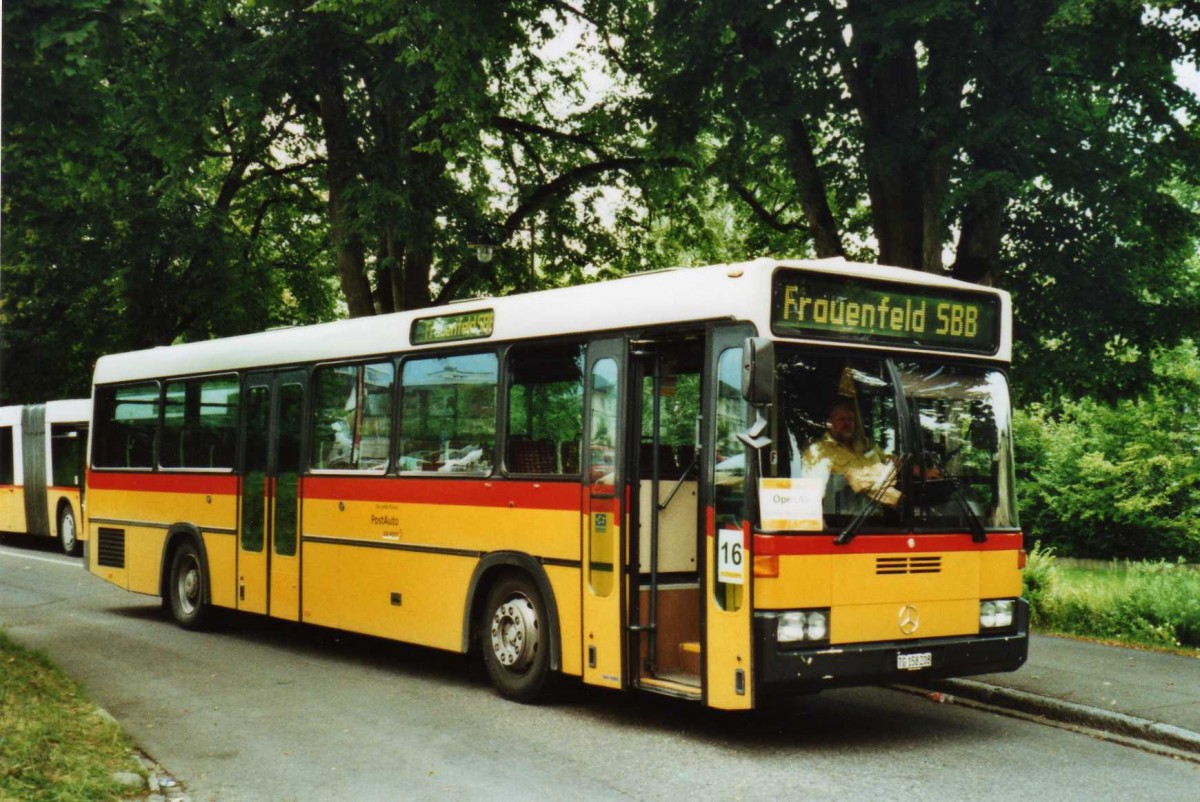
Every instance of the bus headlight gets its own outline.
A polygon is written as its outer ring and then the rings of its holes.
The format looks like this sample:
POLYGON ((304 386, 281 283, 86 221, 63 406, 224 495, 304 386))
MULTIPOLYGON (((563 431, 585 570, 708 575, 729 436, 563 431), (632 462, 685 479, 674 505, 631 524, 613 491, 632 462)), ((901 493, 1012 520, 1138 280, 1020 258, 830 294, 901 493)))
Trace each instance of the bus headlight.
POLYGON ((1010 628, 1014 623, 1015 600, 1008 599, 1004 600, 990 600, 982 601, 980 605, 980 630, 994 630, 1010 628))
POLYGON ((780 613, 777 619, 776 634, 777 642, 781 644, 789 644, 805 642, 817 642, 827 640, 829 631, 829 609, 819 609, 818 610, 798 611, 780 613))

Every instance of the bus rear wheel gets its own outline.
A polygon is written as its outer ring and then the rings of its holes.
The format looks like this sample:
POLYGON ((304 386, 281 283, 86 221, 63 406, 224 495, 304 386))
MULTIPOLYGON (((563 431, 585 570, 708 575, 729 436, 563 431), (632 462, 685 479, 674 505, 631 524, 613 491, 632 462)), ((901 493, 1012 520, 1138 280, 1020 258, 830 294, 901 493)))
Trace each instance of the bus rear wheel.
POLYGON ((61 547, 64 553, 70 556, 78 556, 80 552, 80 545, 74 512, 69 504, 64 504, 60 510, 58 524, 58 533, 61 547))
POLYGON ((531 580, 520 574, 507 574, 491 587, 481 618, 479 627, 484 665, 494 685, 503 697, 520 702, 530 702, 536 699, 545 684, 549 668, 550 635, 546 628, 547 618, 541 595, 531 580))
POLYGON ((185 629, 196 630, 203 628, 209 617, 211 609, 206 597, 204 568, 197 547, 189 540, 180 545, 176 550, 172 559, 167 592, 167 600, 173 617, 177 624, 185 629))

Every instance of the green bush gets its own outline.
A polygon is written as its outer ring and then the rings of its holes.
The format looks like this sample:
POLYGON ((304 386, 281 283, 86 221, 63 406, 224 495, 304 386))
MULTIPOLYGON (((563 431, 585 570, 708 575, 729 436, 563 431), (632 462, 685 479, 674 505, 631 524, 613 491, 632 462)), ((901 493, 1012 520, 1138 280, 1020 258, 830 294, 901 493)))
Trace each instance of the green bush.
POLYGON ((1023 575, 1023 597, 1029 602, 1031 619, 1034 624, 1042 624, 1042 610, 1047 598, 1053 594, 1057 583, 1057 574, 1056 561, 1053 548, 1042 548, 1040 542, 1036 542, 1029 552, 1023 575))
POLYGON ((1159 646, 1200 648, 1200 572, 1184 564, 1161 562, 1124 563, 1109 570, 1061 572, 1053 563, 1040 569, 1040 573, 1050 573, 1051 579, 1048 583, 1036 577, 1030 585, 1041 593, 1030 603, 1036 612, 1035 624, 1048 631, 1159 646))
POLYGON ((1053 407, 1037 403, 1015 413, 1014 428, 1017 447, 1018 489, 1023 524, 1028 535, 1054 548, 1060 555, 1113 559, 1200 559, 1200 358, 1193 343, 1154 355, 1155 384, 1141 398, 1108 404, 1091 399, 1063 400, 1053 407))

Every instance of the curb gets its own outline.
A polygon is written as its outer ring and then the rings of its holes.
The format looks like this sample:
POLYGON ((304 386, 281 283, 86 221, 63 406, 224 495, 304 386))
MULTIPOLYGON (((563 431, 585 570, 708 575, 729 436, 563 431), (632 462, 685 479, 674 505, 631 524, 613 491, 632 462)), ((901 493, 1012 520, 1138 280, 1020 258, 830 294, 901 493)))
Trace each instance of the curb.
POLYGON ((930 691, 940 692, 1000 708, 1043 717, 1058 722, 1086 727, 1156 744, 1200 757, 1200 734, 1183 728, 1130 715, 1018 690, 965 679, 952 679, 935 682, 926 687, 911 689, 928 695, 930 691))

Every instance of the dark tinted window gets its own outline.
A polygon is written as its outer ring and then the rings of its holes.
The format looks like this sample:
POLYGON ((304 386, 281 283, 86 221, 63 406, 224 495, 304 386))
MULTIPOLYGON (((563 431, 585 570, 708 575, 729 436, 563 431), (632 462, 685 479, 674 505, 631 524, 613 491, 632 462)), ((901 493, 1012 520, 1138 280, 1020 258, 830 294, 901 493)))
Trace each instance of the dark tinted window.
POLYGON ((118 387, 97 388, 94 428, 93 463, 97 467, 120 468, 152 468, 155 464, 155 436, 159 414, 159 388, 156 381, 118 387))
POLYGON ((15 483, 13 430, 12 426, 0 427, 0 485, 11 485, 15 483))
POLYGON ((160 463, 163 467, 184 468, 231 469, 234 465, 238 417, 239 383, 234 375, 210 378, 168 382, 165 387, 163 424, 160 447, 160 463))
POLYGON ((513 473, 578 475, 583 412, 583 353, 581 345, 513 348, 509 353, 508 427, 507 438, 507 469, 513 473))

